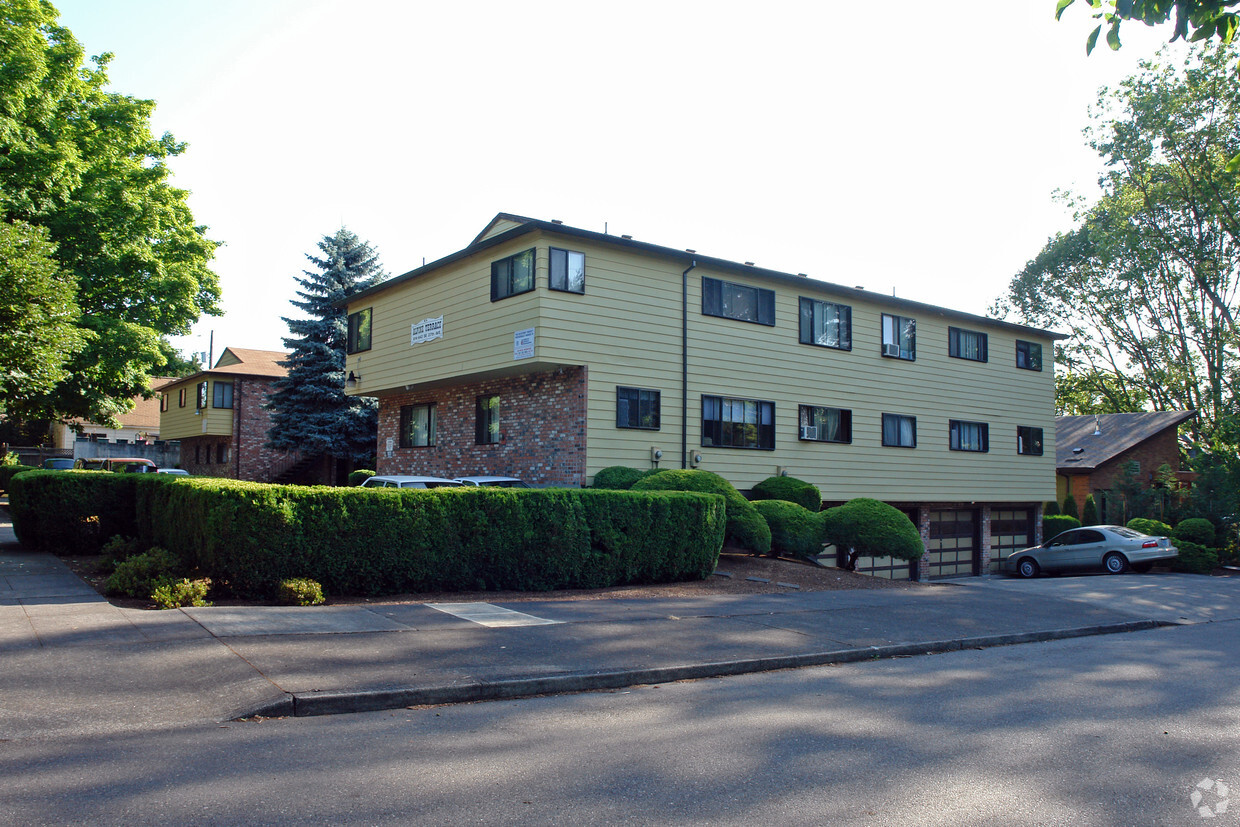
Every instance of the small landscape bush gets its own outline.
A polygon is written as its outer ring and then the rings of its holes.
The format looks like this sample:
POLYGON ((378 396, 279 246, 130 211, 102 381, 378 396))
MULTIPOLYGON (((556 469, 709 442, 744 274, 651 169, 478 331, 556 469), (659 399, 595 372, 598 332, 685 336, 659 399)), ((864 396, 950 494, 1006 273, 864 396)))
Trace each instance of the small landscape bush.
POLYGON ((812 484, 799 479, 787 476, 772 476, 760 482, 753 487, 751 494, 754 501, 767 500, 781 500, 795 503, 815 513, 821 510, 822 498, 819 489, 812 484))
POLYGON ((659 471, 634 483, 631 490, 642 491, 676 490, 718 494, 724 496, 727 521, 725 544, 741 548, 757 554, 768 554, 771 549, 771 531, 766 521, 750 501, 745 499, 734 486, 721 476, 708 471, 693 469, 659 471))
POLYGON ((110 572, 114 570, 117 565, 145 551, 146 547, 136 538, 129 538, 119 535, 115 535, 100 549, 101 559, 100 564, 103 571, 110 572))
POLYGON ((349 472, 348 479, 348 486, 359 486, 367 479, 375 475, 375 471, 367 469, 360 469, 349 472))
POLYGON ((798 504, 780 499, 756 500, 753 505, 766 521, 771 531, 772 543, 772 556, 784 555, 803 558, 813 557, 821 553, 823 545, 823 523, 818 514, 798 504))
POLYGON ((1175 544, 1179 552, 1177 557, 1171 561, 1172 571, 1201 574, 1208 574, 1219 565, 1218 553, 1214 550, 1187 540, 1177 540, 1175 544))
POLYGON ((322 586, 317 581, 307 578, 287 578, 280 582, 277 592, 277 599, 281 604, 303 606, 319 605, 325 602, 322 586))
POLYGON ((1178 542, 1183 541, 1204 546, 1213 546, 1215 539, 1215 528, 1212 522, 1204 518, 1190 518, 1182 521, 1176 525, 1172 532, 1172 537, 1178 542))
POLYGON ((1092 494, 1087 496, 1084 505, 1081 516, 1082 525, 1086 526, 1099 525, 1098 511, 1095 499, 1092 494))
POLYGON ((1080 520, 1070 515, 1063 514, 1059 515, 1044 516, 1043 521, 1043 540, 1045 541, 1050 539, 1062 532, 1073 528, 1077 528, 1081 526, 1080 520))
POLYGON ((1043 515, 1046 516, 1059 515, 1061 511, 1059 503, 1056 501, 1046 501, 1043 506, 1043 515))
POLYGON ((890 505, 870 498, 857 498, 821 513, 825 542, 849 552, 844 568, 854 570, 859 556, 889 556, 905 560, 918 559, 925 550, 920 534, 907 515, 890 505))
POLYGON ((1156 520, 1148 518, 1133 518, 1127 522, 1126 527, 1131 529, 1152 536, 1161 536, 1170 537, 1172 534, 1172 527, 1166 523, 1156 520))
POLYGON ((106 583, 106 591, 110 594, 134 597, 149 597, 153 590, 170 579, 179 562, 176 557, 163 548, 155 547, 118 564, 106 583))
POLYGON ((182 579, 164 579, 153 589, 149 596, 159 609, 172 609, 187 606, 200 607, 213 605, 205 599, 212 583, 209 578, 191 580, 183 577, 182 579))
POLYGON ((1070 516, 1079 520, 1081 516, 1075 498, 1070 494, 1065 497, 1061 509, 1061 514, 1065 516, 1070 516))
POLYGON ((654 469, 643 470, 624 466, 610 466, 600 470, 596 473, 591 487, 597 489, 620 490, 630 490, 636 482, 658 472, 654 469))

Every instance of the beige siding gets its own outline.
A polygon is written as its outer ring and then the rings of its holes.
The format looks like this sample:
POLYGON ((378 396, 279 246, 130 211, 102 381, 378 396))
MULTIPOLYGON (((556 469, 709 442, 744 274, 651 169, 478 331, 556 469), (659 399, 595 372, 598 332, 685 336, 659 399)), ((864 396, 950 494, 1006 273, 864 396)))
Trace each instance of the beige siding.
MULTIPOLYGON (((196 388, 201 378, 171 386, 163 391, 169 401, 168 409, 160 414, 160 439, 175 440, 205 435, 228 436, 233 433, 233 409, 212 408, 215 378, 208 378, 208 406, 199 412, 196 406, 196 388), (178 403, 180 389, 185 389, 185 407, 180 407, 178 403)), ((232 377, 219 380, 230 383, 235 381, 232 377)))

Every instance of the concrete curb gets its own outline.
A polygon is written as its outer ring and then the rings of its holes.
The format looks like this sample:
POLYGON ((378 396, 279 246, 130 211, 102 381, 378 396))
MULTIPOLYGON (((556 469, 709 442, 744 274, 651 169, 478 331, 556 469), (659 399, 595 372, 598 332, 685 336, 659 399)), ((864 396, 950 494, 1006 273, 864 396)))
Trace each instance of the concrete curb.
POLYGON ((495 681, 481 681, 434 686, 361 691, 292 693, 236 717, 313 716, 385 710, 422 705, 437 705, 520 698, 548 694, 564 694, 789 669, 1047 641, 1098 635, 1142 631, 1177 624, 1150 619, 1091 626, 913 643, 656 668, 606 671, 495 681))

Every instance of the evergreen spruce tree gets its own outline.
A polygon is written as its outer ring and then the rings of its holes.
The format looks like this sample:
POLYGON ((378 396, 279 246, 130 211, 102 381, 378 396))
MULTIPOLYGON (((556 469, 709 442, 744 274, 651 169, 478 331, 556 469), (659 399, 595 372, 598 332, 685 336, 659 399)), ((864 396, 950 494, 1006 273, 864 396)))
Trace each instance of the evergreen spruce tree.
POLYGON ((268 448, 301 452, 303 456, 330 456, 351 465, 368 459, 375 454, 377 435, 377 400, 345 395, 345 364, 347 337, 347 312, 333 304, 346 296, 370 286, 385 277, 373 248, 344 227, 333 236, 324 236, 318 245, 323 257, 305 256, 318 269, 303 271, 305 278, 299 278, 301 300, 293 299, 290 303, 306 313, 306 318, 284 318, 291 335, 282 340, 291 353, 282 364, 289 368, 287 376, 277 381, 266 405, 272 415, 272 425, 268 433, 268 448))
POLYGON ((1061 513, 1079 519, 1080 515, 1075 498, 1069 493, 1065 498, 1062 506, 1061 513))
POLYGON ((1099 525, 1099 516, 1096 502, 1092 494, 1087 496, 1084 505, 1081 518, 1082 524, 1086 526, 1095 525, 1099 525))

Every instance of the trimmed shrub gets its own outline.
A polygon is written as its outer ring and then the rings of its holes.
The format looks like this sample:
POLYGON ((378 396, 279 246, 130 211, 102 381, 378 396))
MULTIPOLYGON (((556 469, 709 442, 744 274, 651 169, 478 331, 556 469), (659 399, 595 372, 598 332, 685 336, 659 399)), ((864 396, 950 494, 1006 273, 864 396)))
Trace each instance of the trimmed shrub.
POLYGON ((171 609, 187 606, 200 607, 209 606, 213 604, 205 599, 212 583, 209 577, 195 580, 184 578, 179 580, 173 579, 165 579, 154 588, 149 596, 159 609, 171 609))
POLYGON ((856 498, 836 507, 825 510, 821 516, 824 528, 824 541, 848 552, 845 569, 854 571, 858 556, 889 556, 905 560, 918 559, 925 550, 920 534, 907 515, 886 503, 868 498, 856 498))
POLYGON ((100 550, 101 558, 101 566, 104 571, 113 571, 118 564, 146 550, 145 546, 136 538, 127 538, 119 535, 115 535, 104 544, 100 550))
POLYGON ((1213 546, 1215 538, 1215 526, 1206 518, 1189 518, 1178 523, 1172 531, 1172 536, 1179 546, 1179 541, 1183 541, 1204 546, 1213 546))
POLYGON ((30 471, 39 470, 34 467, 17 464, 0 466, 0 490, 11 491, 10 482, 12 478, 18 474, 30 471))
POLYGON ((1043 515, 1047 516, 1060 515, 1061 511, 1059 503, 1056 501, 1048 501, 1043 504, 1043 515))
POLYGON ((1092 494, 1087 496, 1082 513, 1081 520, 1082 525, 1086 526, 1099 525, 1099 520, 1096 502, 1092 494))
POLYGON ((178 568, 178 561, 174 555, 162 548, 155 547, 118 564, 106 583, 105 589, 110 594, 134 597, 150 597, 154 589, 170 580, 174 570, 178 568))
POLYGON ((102 472, 34 470, 15 477, 10 482, 10 510, 18 539, 26 548, 57 553, 96 554, 115 534, 130 537, 138 535, 136 520, 136 489, 143 478, 166 477, 153 483, 165 486, 168 482, 166 475, 148 474, 118 474, 102 472))
POLYGON ((375 476, 376 472, 368 469, 358 469, 349 473, 347 480, 349 486, 358 486, 364 483, 364 481, 370 477, 375 476))
POLYGON ((771 551, 771 531, 765 520, 752 503, 747 500, 724 478, 711 472, 697 469, 659 471, 636 482, 630 490, 637 491, 678 490, 718 494, 724 497, 727 516, 725 544, 748 550, 756 554, 765 554, 771 551))
POLYGON ((1060 513, 1065 516, 1070 516, 1079 520, 1081 516, 1075 499, 1070 493, 1064 499, 1060 513))
POLYGON ((823 545, 823 523, 816 513, 796 503, 780 499, 766 499, 753 502, 756 509, 766 521, 771 531, 772 541, 772 556, 786 555, 803 558, 810 558, 821 553, 823 545))
POLYGON ((321 604, 325 602, 322 586, 317 581, 307 578, 288 578, 280 581, 277 593, 277 601, 286 605, 308 606, 321 604))
POLYGON ((1070 515, 1062 514, 1043 518, 1042 524, 1043 528, 1043 541, 1049 540, 1060 533, 1073 528, 1077 528, 1081 526, 1080 520, 1070 515))
POLYGON ((591 487, 595 489, 620 490, 629 490, 637 481, 658 472, 654 469, 643 470, 622 466, 610 466, 599 470, 596 474, 591 487))
POLYGON ((821 510, 822 498, 819 489, 810 483, 789 476, 772 476, 755 485, 752 490, 753 501, 768 500, 780 500, 795 503, 815 513, 821 510))
POLYGON ((1170 537, 1172 534, 1172 527, 1166 523, 1157 520, 1144 518, 1132 518, 1125 526, 1131 529, 1152 536, 1163 536, 1170 537))
POLYGON ((1171 561, 1172 571, 1201 574, 1208 574, 1219 565, 1218 553, 1214 550, 1187 540, 1177 540, 1178 556, 1171 561))

